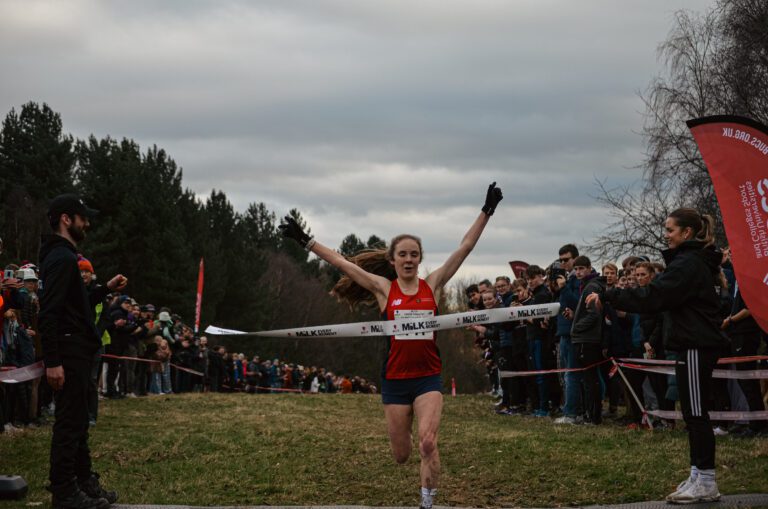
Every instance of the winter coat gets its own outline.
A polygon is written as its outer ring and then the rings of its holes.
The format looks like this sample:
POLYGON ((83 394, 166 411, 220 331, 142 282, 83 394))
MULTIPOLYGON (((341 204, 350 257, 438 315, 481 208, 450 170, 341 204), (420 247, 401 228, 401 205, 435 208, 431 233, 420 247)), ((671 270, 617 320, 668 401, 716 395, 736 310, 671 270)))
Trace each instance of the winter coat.
MULTIPOLYGON (((533 319, 533 323, 527 324, 526 329, 528 341, 535 340, 543 340, 547 339, 548 331, 541 326, 543 319, 533 319)), ((524 305, 537 305, 551 302, 552 298, 551 294, 545 284, 541 284, 531 292, 531 301, 524 305)))
POLYGON ((557 316, 557 326, 556 335, 559 337, 570 335, 573 321, 565 317, 562 312, 567 308, 575 310, 579 300, 579 281, 573 273, 567 280, 565 285, 559 293, 560 312, 557 316))
POLYGON ((585 302, 587 296, 593 293, 602 294, 605 290, 605 278, 592 276, 585 284, 575 310, 570 333, 571 339, 573 344, 587 343, 592 344, 599 344, 606 348, 608 344, 603 344, 603 335, 602 331, 603 323, 603 313, 594 306, 587 306, 585 302))
POLYGON ((86 289, 80 274, 75 246, 61 235, 43 235, 40 253, 40 277, 43 287, 40 296, 40 310, 38 318, 38 325, 46 367, 53 367, 61 365, 61 357, 91 359, 101 346, 101 338, 95 326, 94 306, 105 298, 107 291, 105 287, 89 293, 86 289))
POLYGON ((702 348, 717 349, 728 345, 727 339, 720 329, 719 315, 720 301, 714 289, 722 256, 719 251, 698 241, 686 241, 677 248, 663 251, 667 268, 645 287, 621 289, 613 288, 605 292, 605 301, 613 304, 615 308, 637 313, 665 313, 663 334, 667 349, 677 351, 702 348))

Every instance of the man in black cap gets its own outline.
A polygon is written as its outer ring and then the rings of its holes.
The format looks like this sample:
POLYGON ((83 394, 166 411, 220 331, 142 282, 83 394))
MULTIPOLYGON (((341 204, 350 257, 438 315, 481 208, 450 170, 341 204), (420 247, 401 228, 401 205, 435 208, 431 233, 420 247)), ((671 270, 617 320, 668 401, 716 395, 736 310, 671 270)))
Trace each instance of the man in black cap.
POLYGON ((127 280, 123 275, 117 275, 107 283, 105 288, 88 293, 80 274, 76 249, 77 243, 85 239, 89 221, 98 212, 87 207, 78 196, 68 194, 56 197, 49 206, 48 219, 54 234, 43 236, 39 259, 41 264, 40 277, 44 287, 40 300, 39 329, 42 341, 47 380, 54 392, 56 406, 50 457, 50 490, 53 496, 53 509, 106 509, 118 499, 116 493, 106 491, 99 485, 99 475, 92 471, 88 439, 89 418, 88 413, 88 386, 94 354, 101 347, 101 339, 95 325, 94 306, 106 296, 107 290, 119 290, 125 287, 127 280))

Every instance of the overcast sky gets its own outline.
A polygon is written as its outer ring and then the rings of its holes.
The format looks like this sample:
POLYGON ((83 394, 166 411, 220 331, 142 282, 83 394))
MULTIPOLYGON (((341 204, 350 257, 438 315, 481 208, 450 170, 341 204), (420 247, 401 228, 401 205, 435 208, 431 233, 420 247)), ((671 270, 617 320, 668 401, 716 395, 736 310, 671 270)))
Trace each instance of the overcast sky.
POLYGON ((336 248, 347 233, 388 238, 405 231, 423 236, 426 268, 436 268, 457 244, 483 204, 487 184, 497 181, 505 197, 459 277, 490 277, 509 272, 507 262, 515 258, 544 265, 556 258, 558 246, 570 241, 584 246, 606 225, 606 211, 595 200, 595 177, 616 186, 638 180, 643 156, 643 106, 637 95, 662 68, 655 50, 671 28, 676 9, 706 10, 711 0, 577 1, 570 0, 296 1, 69 1, 1 0, 0 9, 0 115, 28 101, 45 102, 62 115, 65 131, 82 138, 89 135, 133 138, 144 148, 153 144, 167 150, 184 171, 184 184, 204 198, 215 188, 223 190, 239 212, 250 203, 263 201, 280 215, 297 206, 320 241, 336 248))

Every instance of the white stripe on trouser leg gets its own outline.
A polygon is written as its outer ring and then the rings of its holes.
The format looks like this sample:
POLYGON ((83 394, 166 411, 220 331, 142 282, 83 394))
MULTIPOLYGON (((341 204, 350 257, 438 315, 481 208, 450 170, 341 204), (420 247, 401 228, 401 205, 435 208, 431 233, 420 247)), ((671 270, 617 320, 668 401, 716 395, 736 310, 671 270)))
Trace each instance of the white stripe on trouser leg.
POLYGON ((696 370, 694 358, 694 350, 689 349, 687 353, 687 372, 689 395, 689 402, 692 416, 698 416, 696 401, 696 387, 695 378, 696 370))
POLYGON ((691 371, 692 367, 691 358, 691 350, 689 349, 686 354, 687 367, 686 365, 688 387, 689 397, 689 405, 691 410, 691 414, 695 415, 694 407, 692 375, 691 371))
POLYGON ((692 401, 692 416, 701 416, 701 400, 700 395, 699 372, 699 359, 698 350, 689 350, 691 362, 690 363, 690 369, 692 380, 690 389, 692 401))
POLYGON ((694 384, 692 388, 692 392, 694 395, 695 406, 693 415, 697 416, 701 416, 701 405, 699 389, 699 361, 698 350, 692 350, 693 368, 692 366, 693 382, 694 384))

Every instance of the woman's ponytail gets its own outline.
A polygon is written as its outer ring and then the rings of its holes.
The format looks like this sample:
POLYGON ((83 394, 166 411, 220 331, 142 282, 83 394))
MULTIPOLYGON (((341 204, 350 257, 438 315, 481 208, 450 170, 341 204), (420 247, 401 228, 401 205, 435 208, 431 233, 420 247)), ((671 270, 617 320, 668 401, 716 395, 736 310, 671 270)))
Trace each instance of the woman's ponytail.
POLYGON ((681 228, 690 228, 693 233, 693 239, 702 242, 706 245, 714 244, 715 224, 714 218, 710 215, 706 214, 700 214, 697 210, 690 208, 678 208, 669 214, 669 217, 674 219, 676 224, 681 228))

